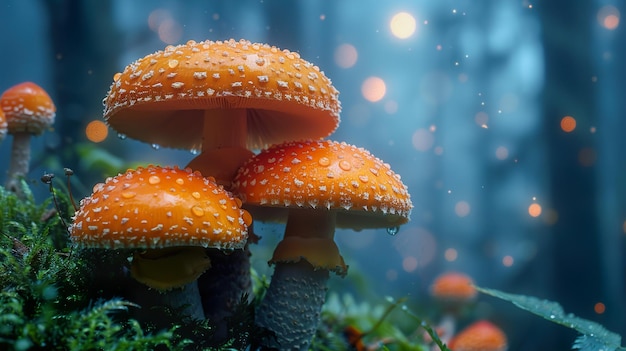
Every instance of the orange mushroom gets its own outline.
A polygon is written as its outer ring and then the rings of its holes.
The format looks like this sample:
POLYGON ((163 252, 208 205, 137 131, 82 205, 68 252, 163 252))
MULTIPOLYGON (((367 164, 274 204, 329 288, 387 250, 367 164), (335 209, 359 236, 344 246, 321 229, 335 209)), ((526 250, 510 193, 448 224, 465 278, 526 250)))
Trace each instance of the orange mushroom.
POLYGON ((253 154, 247 148, 259 148, 270 144, 307 138, 322 138, 331 134, 338 126, 340 107, 338 92, 317 66, 300 58, 299 54, 264 44, 245 41, 226 40, 228 41, 190 41, 183 45, 173 46, 146 56, 127 66, 122 73, 117 74, 105 100, 104 118, 112 128, 129 137, 161 146, 202 151, 188 166, 229 185, 240 165, 253 154))
POLYGON ((451 340, 448 346, 452 351, 506 351, 508 347, 507 342, 507 337, 501 329, 492 323, 486 320, 480 320, 473 323, 458 334, 451 340))
MULTIPOLYGON (((199 172, 168 167, 150 166, 128 171, 96 185, 91 196, 83 199, 70 227, 70 237, 77 247, 111 249, 138 249, 132 258, 131 274, 136 280, 152 288, 165 291, 183 287, 168 295, 169 303, 175 305, 179 295, 183 294, 188 302, 190 294, 196 294, 200 306, 196 280, 211 264, 203 248, 232 249, 244 247, 247 237, 247 229, 252 220, 248 212, 240 208, 241 203, 209 178, 202 177, 199 172)), ((202 311, 201 306, 193 311, 200 319, 202 311)))
POLYGON ((473 301, 478 294, 471 277, 463 273, 451 271, 441 274, 435 279, 430 288, 430 294, 439 304, 442 309, 442 315, 436 327, 441 331, 440 336, 441 340, 446 342, 456 333, 457 323, 463 308, 473 301))
POLYGON ((334 241, 335 227, 356 229, 396 227, 407 222, 412 208, 410 197, 406 187, 388 165, 376 158, 367 151, 348 144, 331 141, 307 141, 279 144, 264 150, 244 164, 233 181, 233 191, 242 197, 245 207, 253 214, 254 218, 262 221, 287 220, 284 237, 275 250, 270 262, 276 265, 269 289, 257 312, 257 324, 276 332, 277 340, 265 340, 267 347, 279 347, 283 349, 307 349, 319 321, 319 313, 325 299, 326 285, 330 270, 342 276, 346 274, 347 268, 334 241))
POLYGON ((445 303, 452 304, 463 304, 468 302, 474 300, 477 295, 477 291, 471 278, 466 274, 458 272, 447 272, 440 275, 436 278, 431 286, 431 295, 436 299, 445 303))
POLYGON ((5 115, 8 133, 13 135, 13 139, 10 165, 6 182, 6 188, 20 194, 19 180, 28 173, 30 160, 30 135, 40 135, 54 123, 56 108, 51 98, 44 89, 32 82, 24 82, 7 89, 0 97, 0 107, 5 115))
POLYGON ((7 124, 6 120, 5 115, 2 109, 0 109, 0 143, 6 137, 7 131, 7 124))
MULTIPOLYGON (((265 44, 231 40, 222 41, 188 41, 185 45, 171 46, 137 60, 116 75, 104 102, 104 118, 111 127, 125 136, 160 146, 193 150, 201 153, 186 166, 207 176, 215 177, 218 183, 228 187, 240 166, 254 154, 249 149, 286 141, 308 138, 317 139, 330 135, 338 126, 341 107, 337 91, 331 82, 317 66, 301 58, 299 54, 265 44)), ((203 293, 212 304, 205 303, 207 316, 218 321, 228 314, 228 308, 239 302, 242 294, 251 294, 249 254, 247 247, 228 256, 212 257, 220 265, 201 278, 203 293)))

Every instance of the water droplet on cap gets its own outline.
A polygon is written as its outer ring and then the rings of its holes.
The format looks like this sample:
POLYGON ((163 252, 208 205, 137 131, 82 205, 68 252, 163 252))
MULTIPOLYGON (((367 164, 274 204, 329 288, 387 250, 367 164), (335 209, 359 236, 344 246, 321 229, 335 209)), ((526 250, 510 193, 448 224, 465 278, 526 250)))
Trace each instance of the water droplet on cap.
POLYGON ((388 227, 387 229, 387 233, 390 235, 394 236, 398 234, 399 230, 399 226, 395 226, 393 227, 388 227))

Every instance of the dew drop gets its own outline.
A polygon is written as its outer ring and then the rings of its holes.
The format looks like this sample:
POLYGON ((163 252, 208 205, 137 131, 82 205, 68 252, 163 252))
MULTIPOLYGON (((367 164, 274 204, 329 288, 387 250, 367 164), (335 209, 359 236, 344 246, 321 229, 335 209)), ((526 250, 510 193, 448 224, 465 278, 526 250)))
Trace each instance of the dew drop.
POLYGON ((148 180, 149 184, 154 185, 159 183, 160 182, 160 178, 158 176, 154 175, 152 176, 150 176, 148 180))
POLYGON ((124 140, 128 137, 126 135, 122 133, 118 133, 117 135, 119 139, 124 140))
POLYGON ((170 61, 169 59, 168 66, 171 68, 176 68, 178 66, 179 62, 178 60, 172 59, 170 61))
POLYGON ((339 162, 339 166, 342 170, 347 171, 349 171, 350 170, 352 166, 351 166, 350 162, 346 161, 347 160, 343 160, 339 162))
POLYGON ((191 149, 190 152, 192 155, 197 155, 199 154, 199 150, 197 149, 191 149))
POLYGON ((393 227, 388 227, 387 229, 387 233, 390 235, 394 236, 398 234, 399 230, 399 226, 395 226, 393 227))
POLYGON ((122 74, 121 72, 118 72, 114 74, 113 79, 116 82, 121 78, 122 74))
POLYGON ((154 142, 151 146, 154 150, 158 150, 160 149, 160 145, 155 143, 154 142))
POLYGON ((203 216, 205 212, 204 211, 203 209, 197 206, 193 206, 192 209, 191 208, 193 214, 199 217, 203 216))
POLYGON ((121 196, 126 199, 128 199, 132 198, 136 196, 136 193, 134 192, 129 191, 127 192, 122 192, 121 196))
POLYGON ((200 199, 201 196, 199 192, 194 191, 194 192, 191 193, 192 197, 194 197, 196 199, 200 199))
POLYGON ((330 165, 330 161, 327 157, 323 157, 319 159, 318 162, 320 166, 324 166, 325 167, 330 165))

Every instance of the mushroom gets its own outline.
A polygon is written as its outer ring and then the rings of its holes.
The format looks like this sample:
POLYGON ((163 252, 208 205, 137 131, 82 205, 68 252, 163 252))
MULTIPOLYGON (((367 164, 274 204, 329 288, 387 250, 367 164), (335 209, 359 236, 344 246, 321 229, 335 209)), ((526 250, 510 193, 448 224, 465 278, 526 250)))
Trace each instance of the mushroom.
POLYGON ((275 266, 270 285, 256 315, 257 324, 274 332, 277 340, 264 339, 265 346, 284 350, 307 349, 319 321, 320 311, 325 299, 327 280, 331 271, 341 276, 346 276, 347 268, 334 241, 335 228, 350 228, 356 230, 368 228, 394 228, 408 221, 412 206, 409 193, 397 174, 392 171, 390 167, 364 149, 347 144, 331 141, 304 141, 275 145, 261 152, 244 164, 233 181, 233 191, 242 198, 245 208, 249 210, 256 220, 267 221, 287 220, 283 239, 276 248, 270 261, 275 266))
POLYGON ((472 278, 465 274, 460 272, 450 271, 439 275, 433 282, 430 288, 430 294, 442 308, 443 314, 438 324, 437 328, 441 333, 440 337, 442 341, 447 342, 456 332, 457 322, 461 314, 463 307, 474 301, 477 295, 477 291, 474 285, 472 278))
POLYGON ((6 137, 7 131, 7 124, 6 120, 5 115, 2 109, 0 109, 0 143, 6 137))
POLYGON ((92 195, 83 199, 70 227, 70 236, 76 246, 84 248, 117 249, 136 249, 132 258, 131 275, 139 282, 151 288, 164 292, 161 296, 162 303, 178 308, 189 303, 191 317, 204 318, 196 280, 211 265, 204 248, 228 250, 244 247, 247 237, 247 229, 252 220, 248 212, 240 208, 241 202, 212 180, 188 169, 182 170, 176 167, 149 166, 127 171, 96 185, 92 195))
POLYGON ((113 129, 128 137, 161 146, 202 151, 188 166, 206 175, 212 176, 225 185, 229 185, 240 165, 253 155, 249 150, 290 140, 323 138, 331 134, 338 126, 340 107, 338 92, 318 67, 300 57, 298 53, 244 40, 236 41, 231 39, 226 41, 188 41, 185 45, 169 46, 134 62, 116 75, 104 102, 104 118, 113 129))
POLYGON ((54 123, 56 108, 52 100, 45 90, 33 82, 24 82, 7 89, 0 97, 0 107, 4 113, 9 134, 13 134, 13 140, 10 165, 5 186, 10 191, 20 194, 20 179, 28 174, 30 159, 30 135, 40 135, 54 123))
MULTIPOLYGON (((299 54, 265 44, 231 40, 224 41, 188 41, 185 45, 171 46, 135 61, 113 77, 114 81, 104 101, 104 118, 109 125, 122 135, 160 146, 192 150, 200 153, 186 166, 207 176, 215 177, 218 183, 228 187, 240 166, 254 154, 249 150, 290 140, 323 138, 329 135, 337 128, 341 109, 337 90, 318 67, 301 58, 299 54)), ((229 308, 240 301, 242 294, 251 294, 249 251, 247 247, 228 256, 216 254, 211 260, 221 263, 201 278, 201 291, 214 305, 205 304, 207 316, 215 320, 220 320, 229 313, 229 308)))
POLYGON ((508 347, 507 337, 501 329, 492 323, 486 320, 480 320, 471 324, 454 337, 450 342, 448 346, 452 351, 506 351, 508 347))

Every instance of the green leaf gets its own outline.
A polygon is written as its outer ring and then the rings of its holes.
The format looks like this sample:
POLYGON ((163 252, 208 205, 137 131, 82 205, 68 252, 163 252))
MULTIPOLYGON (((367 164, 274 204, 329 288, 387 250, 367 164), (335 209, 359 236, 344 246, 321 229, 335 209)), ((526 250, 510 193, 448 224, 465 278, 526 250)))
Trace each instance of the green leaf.
POLYGON ((548 300, 544 300, 530 296, 511 294, 492 289, 476 287, 478 291, 501 299, 512 303, 518 307, 542 317, 550 321, 575 330, 581 334, 574 343, 572 348, 584 351, 613 351, 621 349, 621 336, 606 329, 601 325, 595 322, 580 318, 570 313, 566 314, 560 304, 548 300))

